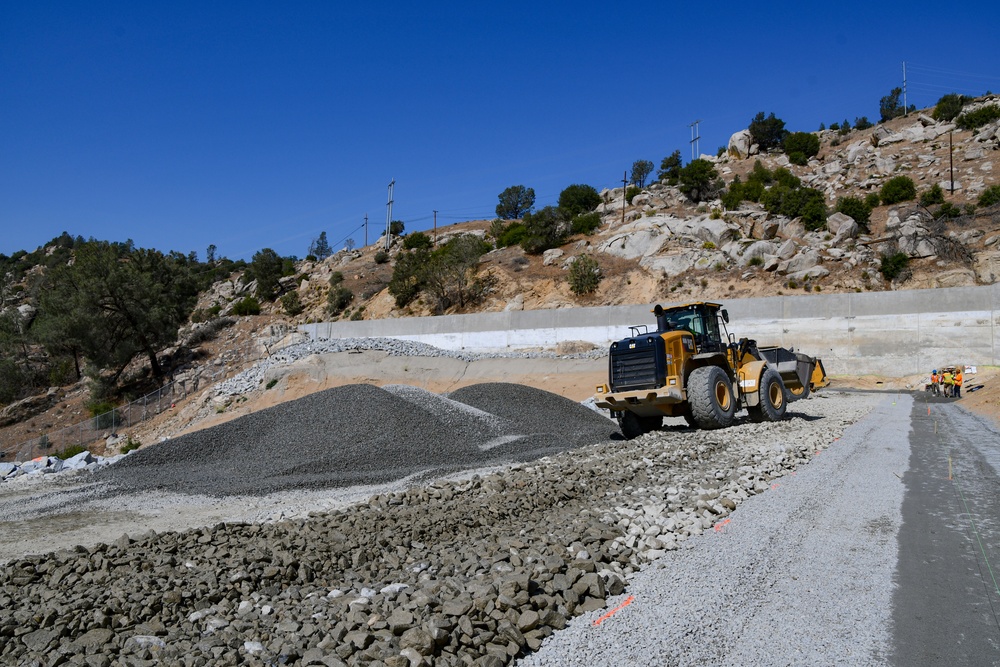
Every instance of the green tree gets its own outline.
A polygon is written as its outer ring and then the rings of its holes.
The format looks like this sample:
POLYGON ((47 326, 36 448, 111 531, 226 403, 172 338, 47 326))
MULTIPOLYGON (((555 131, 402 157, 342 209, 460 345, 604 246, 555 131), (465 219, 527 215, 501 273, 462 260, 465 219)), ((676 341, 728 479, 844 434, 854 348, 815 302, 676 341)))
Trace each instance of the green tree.
POLYGON ((144 354, 156 379, 164 375, 156 353, 175 341, 178 329, 188 318, 197 299, 197 286, 188 268, 154 250, 136 249, 130 241, 125 244, 91 241, 75 249, 74 264, 57 267, 47 276, 39 305, 40 330, 45 332, 44 339, 51 344, 54 337, 62 337, 66 342, 57 344, 57 352, 64 352, 67 345, 78 347, 84 356, 97 367, 112 370, 115 380, 130 362, 144 354))
POLYGON ((602 202, 600 195, 594 187, 584 184, 574 184, 567 187, 559 194, 558 207, 563 217, 567 219, 590 212, 597 208, 602 202))
POLYGON ((630 181, 640 188, 644 187, 645 180, 652 171, 654 166, 652 162, 647 160, 636 160, 632 166, 630 181))
POLYGON ((499 202, 496 208, 496 214, 498 218, 506 220, 520 219, 534 207, 535 201, 535 191, 523 185, 515 185, 507 188, 498 195, 499 202))
POLYGON ((705 159, 696 159, 681 169, 679 177, 679 188, 692 202, 698 202, 710 199, 717 189, 715 185, 718 174, 713 165, 705 159))
POLYGON ((308 249, 308 254, 314 256, 321 261, 328 257, 332 254, 332 250, 327 238, 326 232, 322 231, 317 238, 313 240, 308 249))
POLYGON ((772 149, 781 147, 787 133, 784 121, 777 119, 772 111, 766 118, 762 110, 752 120, 749 125, 749 129, 753 143, 757 144, 761 153, 772 149))
POLYGON ((396 260, 391 278, 387 288, 389 293, 394 297, 396 306, 401 309, 412 302, 419 294, 423 288, 425 283, 424 269, 430 258, 430 249, 416 249, 414 250, 400 253, 396 260))
POLYGON ((570 228, 562 208, 547 206, 538 211, 525 214, 523 219, 524 235, 520 242, 521 247, 529 254, 538 254, 546 250, 561 245, 565 240, 570 228))
POLYGON ((215 244, 211 244, 207 247, 206 254, 206 263, 211 264, 215 264, 217 248, 215 244))
POLYGON ((880 114, 881 122, 885 122, 904 115, 907 111, 900 102, 900 97, 902 93, 902 88, 896 87, 890 91, 889 95, 885 96, 880 99, 880 114))
POLYGON ((394 236, 398 236, 402 234, 405 228, 404 221, 395 220, 390 222, 390 235, 394 236))
POLYGON ((682 162, 680 150, 676 150, 668 156, 663 158, 657 177, 658 181, 665 182, 669 185, 676 185, 679 181, 680 170, 682 167, 682 162))
POLYGON ((284 261, 273 249, 264 248, 253 255, 248 271, 250 280, 256 280, 257 284, 255 293, 258 299, 266 301, 272 301, 276 298, 279 288, 279 281, 284 273, 284 261))
POLYGON ((424 289, 435 298, 438 311, 442 312, 453 305, 464 307, 477 297, 479 284, 474 277, 482 255, 489 251, 490 245, 475 235, 469 234, 462 234, 451 239, 430 254, 429 261, 424 268, 424 289))
POLYGON ((873 124, 868 120, 866 116, 862 116, 860 117, 856 117, 854 125, 856 130, 864 130, 873 127, 873 124))

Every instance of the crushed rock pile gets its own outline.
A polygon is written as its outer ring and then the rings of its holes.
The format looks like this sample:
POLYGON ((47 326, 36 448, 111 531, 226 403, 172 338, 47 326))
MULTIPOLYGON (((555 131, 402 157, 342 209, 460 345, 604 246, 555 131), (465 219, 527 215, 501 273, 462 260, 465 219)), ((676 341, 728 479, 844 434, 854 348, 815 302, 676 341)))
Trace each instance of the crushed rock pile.
MULTIPOLYGON (((717 432, 678 428, 626 441, 603 441, 487 475, 385 493, 348 508, 292 521, 262 524, 231 523, 182 532, 125 536, 116 542, 9 561, 0 571, 0 664, 259 665, 472 665, 498 667, 532 651, 576 614, 603 608, 607 596, 622 593, 632 572, 710 528, 750 496, 768 490, 772 480, 796 469, 828 446, 872 407, 869 396, 827 394, 798 403, 786 422, 759 424, 745 422, 717 432)), ((474 427, 490 433, 499 409, 487 410, 498 389, 486 386, 467 390, 474 427)), ((373 395, 397 408, 404 398, 373 395)), ((116 471, 133 470, 139 456, 116 471)), ((189 440, 191 451, 209 440, 189 440)), ((568 422, 552 418, 553 428, 563 428, 568 422)), ((148 451, 171 452, 169 444, 148 451)), ((531 391, 530 401, 545 400, 531 391)))
POLYGON ((128 457, 98 473, 97 478, 123 490, 163 490, 215 496, 264 494, 287 489, 320 488, 382 483, 421 473, 441 473, 533 458, 607 440, 618 435, 617 424, 581 405, 543 390, 507 383, 488 383, 467 387, 446 398, 418 388, 398 386, 385 389, 361 383, 329 389, 134 452, 128 457))

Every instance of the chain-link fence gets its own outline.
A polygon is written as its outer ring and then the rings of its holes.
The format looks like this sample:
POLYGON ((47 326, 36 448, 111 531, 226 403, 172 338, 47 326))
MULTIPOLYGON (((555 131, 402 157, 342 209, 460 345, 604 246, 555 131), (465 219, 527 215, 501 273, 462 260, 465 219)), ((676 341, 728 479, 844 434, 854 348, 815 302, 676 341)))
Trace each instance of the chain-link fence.
POLYGON ((232 344, 217 358, 218 368, 203 367, 178 374, 172 381, 155 391, 125 405, 70 426, 43 435, 10 448, 4 447, 0 461, 27 461, 40 456, 50 455, 55 456, 77 447, 87 448, 97 441, 104 440, 175 407, 176 403, 204 388, 238 373, 248 364, 252 364, 269 355, 269 342, 248 340, 232 344))

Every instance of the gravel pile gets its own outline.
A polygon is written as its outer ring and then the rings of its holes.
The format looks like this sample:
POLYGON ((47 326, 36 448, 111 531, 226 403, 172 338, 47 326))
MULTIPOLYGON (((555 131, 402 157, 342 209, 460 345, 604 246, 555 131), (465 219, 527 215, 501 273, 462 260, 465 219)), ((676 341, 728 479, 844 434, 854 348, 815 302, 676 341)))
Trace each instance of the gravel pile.
POLYGON ((98 473, 97 478, 129 492, 155 489, 215 496, 267 494, 278 490, 335 487, 382 483, 421 473, 446 472, 532 458, 606 440, 618 433, 616 424, 579 404, 544 391, 507 383, 488 383, 457 391, 447 400, 416 388, 387 390, 370 385, 358 384, 329 389, 134 452, 128 457, 98 473))
POLYGON ((214 389, 217 396, 227 396, 245 394, 260 388, 268 369, 307 358, 312 355, 363 350, 383 351, 394 356, 442 357, 471 361, 493 359, 561 358, 566 359, 599 359, 607 356, 607 349, 597 349, 582 353, 561 354, 545 351, 516 351, 499 353, 481 353, 446 350, 423 343, 389 338, 344 338, 340 339, 323 339, 287 346, 253 367, 217 384, 214 389))
MULTIPOLYGON (((123 536, 118 542, 12 561, 0 571, 0 663, 178 665, 275 664, 332 665, 504 665, 535 650, 573 617, 602 609, 608 597, 620 595, 639 570, 720 523, 740 504, 812 459, 872 408, 869 396, 829 393, 796 403, 790 419, 776 424, 742 424, 719 431, 694 431, 677 427, 629 441, 604 440, 494 473, 373 496, 367 503, 298 520, 266 524, 226 524, 188 532, 123 536)), ((521 418, 519 432, 568 427, 572 442, 577 423, 544 416, 533 389, 526 393, 534 403, 507 413, 488 386, 458 391, 450 397, 483 412, 456 428, 439 416, 449 403, 419 409, 421 398, 377 389, 368 398, 421 416, 405 423, 448 438, 457 428, 486 429, 521 418)), ((262 468, 234 439, 229 445, 196 454, 198 440, 180 446, 196 461, 213 461, 224 452, 225 469, 262 468)), ((437 452, 384 440, 395 454, 435 458, 437 452)), ((253 427, 274 438, 280 429, 263 421, 240 425, 240 436, 254 439, 253 427)), ((143 464, 151 473, 177 474, 166 454, 143 464)), ((357 448, 352 469, 372 468, 374 447, 357 448)), ((331 419, 322 426, 329 440, 352 421, 331 419)), ((109 470, 139 473, 143 460, 137 456, 109 470)), ((322 453, 345 465, 349 458, 340 450, 322 453)), ((148 451, 175 452, 180 439, 148 451)), ((294 438, 281 438, 284 447, 304 447, 294 438)), ((323 466, 331 463, 314 457, 301 463, 323 466)), ((382 419, 404 420, 398 413, 382 419)))

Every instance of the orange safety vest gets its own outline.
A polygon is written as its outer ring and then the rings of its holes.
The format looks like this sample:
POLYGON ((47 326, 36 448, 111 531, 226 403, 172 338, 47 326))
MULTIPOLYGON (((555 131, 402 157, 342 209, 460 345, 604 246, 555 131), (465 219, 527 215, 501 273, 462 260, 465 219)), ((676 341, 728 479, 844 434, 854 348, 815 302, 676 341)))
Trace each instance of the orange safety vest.
POLYGON ((957 386, 962 386, 963 380, 963 374, 960 370, 955 374, 954 379, 954 384, 957 386))
POLYGON ((939 381, 939 376, 936 374, 932 374, 931 377, 931 383, 936 385, 939 381))

